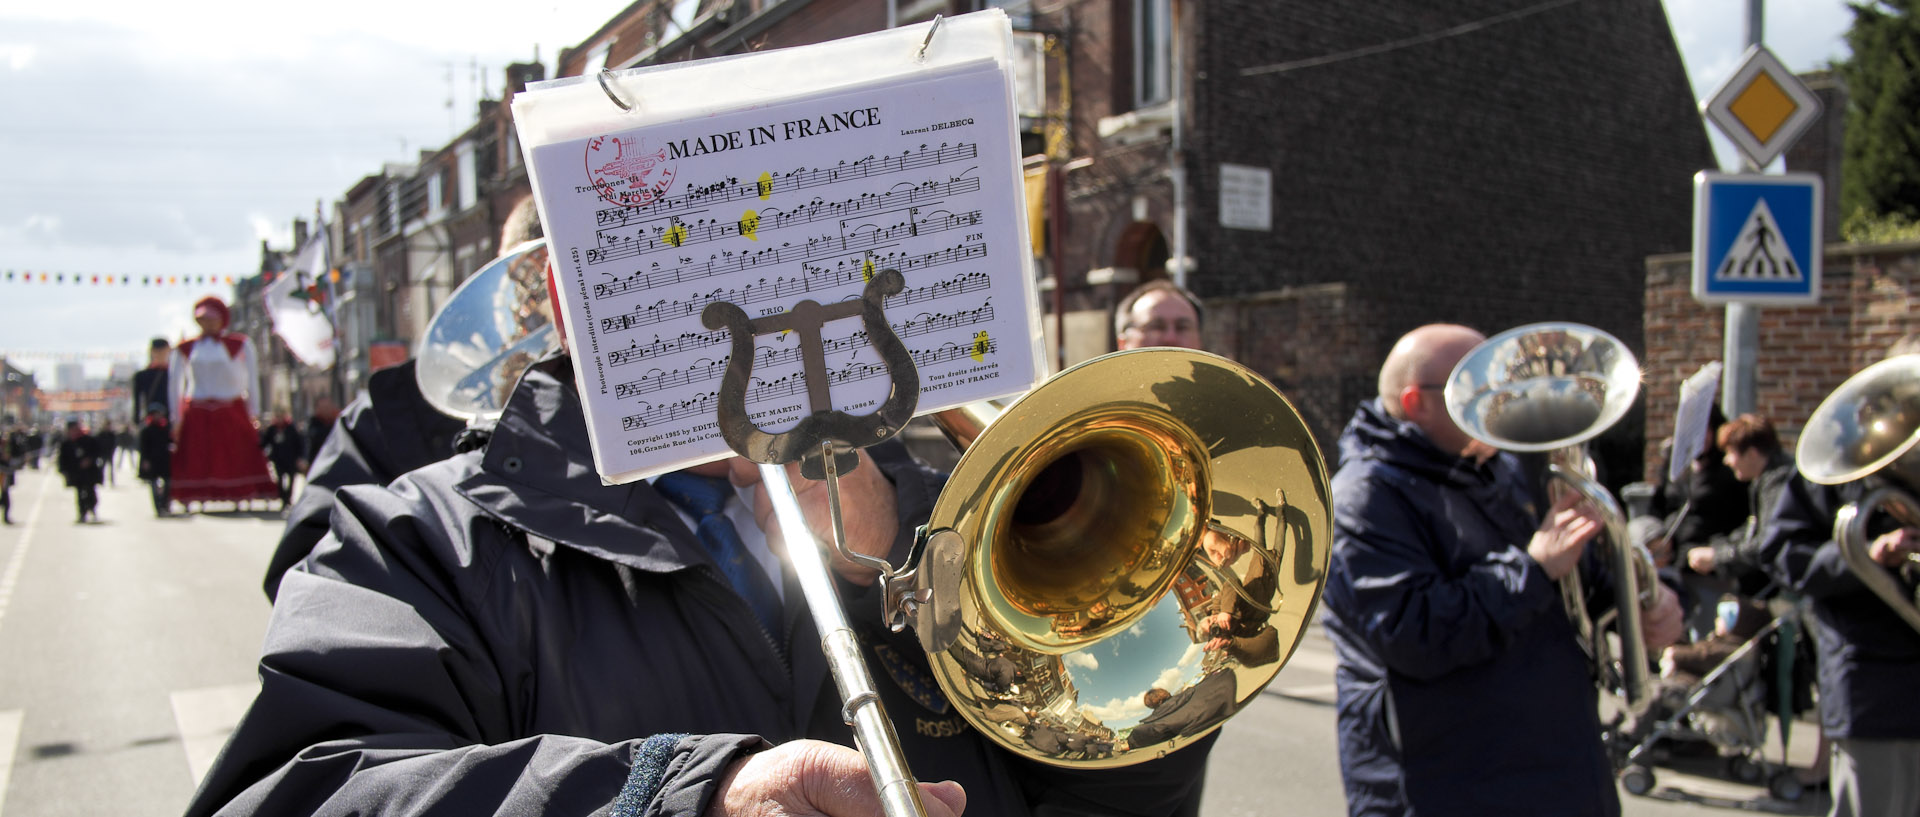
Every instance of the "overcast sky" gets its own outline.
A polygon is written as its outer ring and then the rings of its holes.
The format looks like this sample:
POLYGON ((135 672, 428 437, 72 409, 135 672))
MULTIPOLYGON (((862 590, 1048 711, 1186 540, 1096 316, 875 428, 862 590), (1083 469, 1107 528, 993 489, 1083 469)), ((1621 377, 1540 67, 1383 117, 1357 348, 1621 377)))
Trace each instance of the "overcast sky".
MULTIPOLYGON (((306 217, 388 161, 409 161, 422 149, 438 148, 473 122, 476 98, 498 97, 506 63, 538 58, 550 67, 560 48, 578 44, 631 0, 341 0, 304 4, 232 0, 45 2, 21 0, 0 5, 0 232, 0 352, 37 372, 51 367, 32 352, 140 352, 153 335, 175 337, 190 331, 189 303, 205 294, 230 295, 226 285, 153 288, 25 284, 4 280, 8 270, 88 275, 243 276, 257 269, 261 239, 287 249, 294 217, 306 217)), ((1664 0, 1698 98, 1732 72, 1744 48, 1745 0, 1664 0)), ((1843 35, 1852 18, 1842 0, 1775 0, 1767 9, 1767 44, 1792 71, 1808 70, 1845 55, 1843 35)), ((1721 144, 1723 166, 1734 161, 1721 144)))

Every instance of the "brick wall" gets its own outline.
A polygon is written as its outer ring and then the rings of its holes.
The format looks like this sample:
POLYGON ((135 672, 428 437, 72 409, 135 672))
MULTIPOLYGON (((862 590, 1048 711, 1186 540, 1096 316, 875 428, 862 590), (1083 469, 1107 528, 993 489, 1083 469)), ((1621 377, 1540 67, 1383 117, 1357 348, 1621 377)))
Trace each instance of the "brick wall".
POLYGON ((1366 357, 1362 340, 1369 334, 1364 311, 1346 283, 1335 283, 1278 290, 1245 297, 1205 299, 1206 313, 1203 342, 1206 348, 1248 365, 1285 393, 1313 432, 1331 466, 1335 457, 1333 444, 1358 403, 1375 393, 1379 359, 1366 357))
MULTIPOLYGON (((1372 53, 1367 49, 1526 8, 1521 0, 1465 0, 1444 4, 1398 0, 1327 3, 1221 0, 1189 5, 1188 247, 1198 264, 1188 283, 1210 306, 1206 345, 1265 374, 1297 402, 1321 443, 1329 445, 1360 400, 1372 394, 1379 363, 1398 336, 1426 322, 1460 322, 1491 334, 1526 322, 1570 319, 1616 333, 1639 355, 1646 256, 1685 249, 1691 221, 1691 176, 1714 162, 1676 46, 1658 0, 1563 5, 1467 33, 1372 53), (1218 173, 1221 162, 1271 169, 1273 228, 1268 232, 1221 227, 1218 173), (1244 71, 1279 64, 1296 67, 1249 75, 1244 71)), ((1112 224, 1132 222, 1134 197, 1170 239, 1173 234, 1160 144, 1123 150, 1090 144, 1080 105, 1128 66, 1113 47, 1125 32, 1104 30, 1110 63, 1094 66, 1075 27, 1076 148, 1093 152, 1096 163, 1069 176, 1071 218, 1064 275, 1070 309, 1104 307, 1100 297, 1072 298, 1080 271, 1114 264, 1112 224)), ((1642 416, 1636 412, 1618 428, 1619 472, 1636 473, 1642 416)), ((1114 25, 1117 3, 1075 5, 1074 23, 1114 25)))
MULTIPOLYGON (((1920 331, 1920 242, 1872 246, 1842 245, 1828 247, 1824 262, 1820 303, 1806 307, 1764 307, 1760 313, 1760 345, 1755 376, 1758 412, 1770 418, 1790 447, 1812 411, 1851 374, 1883 358, 1886 349, 1906 334, 1920 331)), ((1690 256, 1664 255, 1648 259, 1645 322, 1644 389, 1648 431, 1645 447, 1649 472, 1656 467, 1655 454, 1660 441, 1672 431, 1680 381, 1706 363, 1723 357, 1724 308, 1703 306, 1692 299, 1690 256)))

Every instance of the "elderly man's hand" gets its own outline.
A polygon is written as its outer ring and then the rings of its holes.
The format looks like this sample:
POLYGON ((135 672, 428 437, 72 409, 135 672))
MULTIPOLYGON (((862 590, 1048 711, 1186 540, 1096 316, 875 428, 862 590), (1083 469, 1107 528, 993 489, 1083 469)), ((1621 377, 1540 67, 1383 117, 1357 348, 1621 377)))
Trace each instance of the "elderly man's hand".
MULTIPOLYGON (((859 463, 852 471, 840 474, 839 489, 846 544, 852 551, 882 559, 888 558, 899 530, 894 486, 864 451, 858 451, 859 463)), ((831 551, 832 525, 829 509, 829 492, 825 482, 808 480, 800 475, 798 462, 787 465, 788 480, 793 484, 797 500, 815 537, 831 551)), ((728 461, 731 481, 738 486, 752 486, 754 491, 753 509, 757 523, 767 536, 769 544, 777 550, 784 547, 785 543, 757 463, 739 457, 728 461)), ((842 577, 861 586, 870 585, 878 576, 878 571, 857 565, 834 554, 833 567, 842 577)))
MULTIPOLYGON (((857 750, 819 741, 793 741, 736 762, 721 781, 705 813, 707 817, 882 817, 882 808, 863 757, 857 750)), ((959 784, 950 781, 938 783, 919 783, 921 799, 930 817, 959 817, 965 809, 966 796, 959 784)))

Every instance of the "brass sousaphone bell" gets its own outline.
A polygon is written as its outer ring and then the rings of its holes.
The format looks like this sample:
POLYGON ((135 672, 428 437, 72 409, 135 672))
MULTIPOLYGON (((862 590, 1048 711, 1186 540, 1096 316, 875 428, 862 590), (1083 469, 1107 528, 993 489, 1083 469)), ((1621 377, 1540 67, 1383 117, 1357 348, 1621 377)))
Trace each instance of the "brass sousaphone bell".
POLYGON ((1876 512, 1883 510, 1904 526, 1920 528, 1920 437, 1920 355, 1902 355, 1871 365, 1846 381, 1823 401, 1809 418, 1796 446, 1797 465, 1805 479, 1818 484, 1835 485, 1871 478, 1876 483, 1861 500, 1843 507, 1836 515, 1833 537, 1852 572, 1915 630, 1920 632, 1920 611, 1913 576, 1916 567, 1911 557, 1898 573, 1871 559, 1866 525, 1876 512))
POLYGON ((1309 623, 1323 583, 1331 535, 1329 482, 1319 450, 1298 412, 1267 382, 1238 364, 1205 352, 1159 348, 1114 353, 1049 378, 996 416, 984 409, 942 413, 935 419, 965 451, 927 526, 917 581, 929 600, 914 623, 947 699, 976 729, 1017 754, 1059 766, 1115 767, 1160 757, 1207 734, 1251 701, 1280 670, 1309 623))

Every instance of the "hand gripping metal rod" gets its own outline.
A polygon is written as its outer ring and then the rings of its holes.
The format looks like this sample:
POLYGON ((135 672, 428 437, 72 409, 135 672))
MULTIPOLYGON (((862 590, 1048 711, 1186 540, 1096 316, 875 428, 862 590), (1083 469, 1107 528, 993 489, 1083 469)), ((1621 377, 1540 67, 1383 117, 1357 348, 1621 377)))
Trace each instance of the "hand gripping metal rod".
MULTIPOLYGON (((858 746, 865 758, 885 814, 889 817, 926 817, 918 785, 907 765, 896 732, 888 718, 834 588, 829 569, 798 504, 792 485, 782 464, 759 465, 785 541, 787 553, 822 640, 822 648, 840 692, 845 720, 853 728, 858 746)), ((842 537, 837 485, 830 492, 835 538, 842 537)), ((834 542, 836 552, 846 549, 843 542, 834 542)), ((829 469, 829 480, 836 477, 829 469)))

